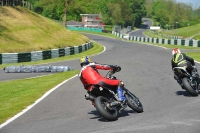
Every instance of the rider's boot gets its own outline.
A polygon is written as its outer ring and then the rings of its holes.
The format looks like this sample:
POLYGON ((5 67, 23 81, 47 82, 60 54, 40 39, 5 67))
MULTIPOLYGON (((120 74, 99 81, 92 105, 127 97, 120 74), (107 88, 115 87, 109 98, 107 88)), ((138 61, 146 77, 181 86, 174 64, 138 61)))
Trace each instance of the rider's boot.
POLYGON ((117 93, 117 95, 120 101, 125 101, 126 99, 123 94, 123 86, 124 86, 123 82, 120 82, 118 86, 117 93))

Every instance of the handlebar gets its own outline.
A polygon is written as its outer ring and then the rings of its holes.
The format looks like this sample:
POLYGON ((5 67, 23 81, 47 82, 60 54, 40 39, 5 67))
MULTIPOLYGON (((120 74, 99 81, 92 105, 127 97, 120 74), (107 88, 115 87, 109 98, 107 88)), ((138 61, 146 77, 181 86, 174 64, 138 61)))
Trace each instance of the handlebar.
POLYGON ((107 72, 109 73, 106 74, 106 78, 111 79, 113 74, 116 73, 115 71, 111 70, 107 72))

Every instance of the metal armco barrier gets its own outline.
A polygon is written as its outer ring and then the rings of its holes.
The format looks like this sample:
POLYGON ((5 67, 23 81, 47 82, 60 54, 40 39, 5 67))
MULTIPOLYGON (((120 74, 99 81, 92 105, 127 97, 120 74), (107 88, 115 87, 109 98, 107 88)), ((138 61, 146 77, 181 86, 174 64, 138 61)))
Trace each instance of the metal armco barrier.
POLYGON ((65 48, 54 49, 42 51, 36 51, 24 53, 1 53, 0 56, 0 64, 14 63, 25 62, 30 62, 34 61, 43 60, 54 58, 58 58, 59 57, 71 55, 80 53, 89 49, 93 47, 92 42, 88 42, 88 43, 80 45, 80 46, 69 47, 65 48))
MULTIPOLYGON (((136 41, 142 42, 146 42, 160 44, 176 45, 186 46, 199 47, 200 47, 200 40, 192 40, 176 39, 165 39, 145 37, 146 38, 142 37, 131 36, 129 37, 124 38, 126 39, 136 41)), ((113 32, 113 34, 121 38, 123 38, 123 35, 118 34, 120 33, 113 32)))

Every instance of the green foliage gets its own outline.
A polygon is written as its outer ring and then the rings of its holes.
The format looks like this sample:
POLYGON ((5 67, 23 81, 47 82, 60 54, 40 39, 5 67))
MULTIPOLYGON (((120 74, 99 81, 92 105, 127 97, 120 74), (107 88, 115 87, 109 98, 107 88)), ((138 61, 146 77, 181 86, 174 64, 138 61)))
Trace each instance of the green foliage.
POLYGON ((35 1, 34 5, 34 9, 32 9, 36 12, 41 14, 46 17, 57 20, 62 20, 64 8, 64 0, 60 0, 58 3, 57 0, 41 0, 39 1, 35 1))
POLYGON ((52 19, 61 20, 63 19, 64 13, 64 9, 67 8, 67 13, 66 11, 67 19, 68 20, 72 20, 81 21, 81 17, 80 14, 97 14, 101 13, 103 17, 103 21, 106 25, 110 25, 131 26, 135 26, 139 27, 142 21, 141 20, 146 14, 146 9, 144 4, 145 0, 59 0, 61 1, 53 0, 41 0, 37 1, 32 1, 34 6, 34 11, 52 19), (70 2, 66 8, 64 3, 66 1, 70 2))
POLYGON ((144 4, 145 4, 145 0, 132 0, 131 6, 132 12, 134 16, 134 25, 135 27, 139 27, 141 25, 142 21, 142 17, 146 16, 146 8, 144 4))
POLYGON ((197 24, 200 18, 200 8, 193 10, 191 5, 179 2, 178 2, 175 0, 146 0, 147 15, 152 17, 154 20, 158 22, 158 26, 159 24, 162 28, 169 29, 174 29, 189 26, 187 25, 192 25, 197 24))

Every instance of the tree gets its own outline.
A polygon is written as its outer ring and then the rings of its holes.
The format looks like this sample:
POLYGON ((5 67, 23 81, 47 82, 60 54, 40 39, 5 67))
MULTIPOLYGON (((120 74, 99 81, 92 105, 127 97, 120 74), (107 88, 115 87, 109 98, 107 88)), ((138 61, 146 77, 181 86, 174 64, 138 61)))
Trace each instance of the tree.
POLYGON ((134 21, 134 26, 139 27, 141 25, 142 21, 142 17, 146 16, 146 13, 145 0, 132 0, 131 6, 132 10, 132 12, 134 15, 134 19, 135 23, 134 21))
POLYGON ((112 4, 114 3, 108 3, 107 7, 108 5, 108 13, 110 17, 111 15, 111 21, 113 25, 124 25, 124 23, 121 12, 121 8, 119 4, 117 3, 112 4))
POLYGON ((34 1, 33 6, 34 4, 34 11, 52 19, 61 20, 63 21, 63 25, 67 20, 76 20, 80 22, 81 18, 80 14, 97 14, 101 13, 103 17, 103 21, 105 24, 112 25, 118 24, 119 25, 125 26, 130 25, 134 25, 138 26, 140 25, 142 21, 141 22, 142 17, 146 14, 146 10, 144 4, 144 0, 58 0, 37 0, 39 1, 34 1))

